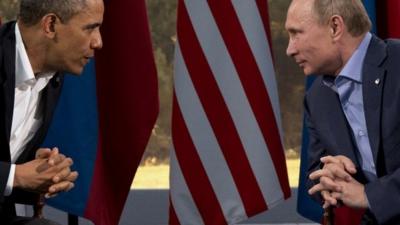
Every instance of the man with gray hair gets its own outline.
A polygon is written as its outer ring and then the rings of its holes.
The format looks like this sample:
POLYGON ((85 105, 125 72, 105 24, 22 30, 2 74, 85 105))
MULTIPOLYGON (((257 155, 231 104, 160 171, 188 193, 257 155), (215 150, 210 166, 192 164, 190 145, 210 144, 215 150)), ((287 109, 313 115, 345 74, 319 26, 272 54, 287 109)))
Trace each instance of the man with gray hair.
POLYGON ((20 217, 15 214, 15 203, 33 204, 41 194, 48 198, 54 196, 59 192, 71 190, 78 175, 77 171, 71 171, 72 159, 61 154, 57 148, 39 148, 46 134, 61 90, 63 79, 63 73, 67 72, 79 75, 90 58, 94 56, 94 50, 102 48, 102 41, 99 28, 103 21, 104 6, 102 0, 21 0, 19 16, 16 22, 10 22, 2 26, 0 30, 0 85, 0 161, 0 218, 1 224, 11 225, 22 224, 35 225, 56 223, 43 219, 20 217))
POLYGON ((306 124, 310 135, 308 153, 309 193, 326 208, 343 204, 351 208, 366 209, 361 224, 400 224, 400 198, 400 75, 400 40, 383 41, 370 33, 371 23, 361 0, 293 0, 289 8, 285 26, 289 34, 288 55, 293 57, 306 75, 319 75, 307 93, 305 99, 306 124))

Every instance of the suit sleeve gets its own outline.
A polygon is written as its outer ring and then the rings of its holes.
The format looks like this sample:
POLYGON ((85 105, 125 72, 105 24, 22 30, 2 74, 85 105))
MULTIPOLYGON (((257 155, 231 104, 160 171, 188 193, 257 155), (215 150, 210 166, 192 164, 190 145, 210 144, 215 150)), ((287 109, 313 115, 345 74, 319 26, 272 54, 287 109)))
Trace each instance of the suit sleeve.
MULTIPOLYGON (((326 152, 322 146, 319 137, 318 133, 315 128, 312 116, 310 111, 308 102, 306 97, 304 101, 305 120, 305 124, 307 128, 309 136, 309 143, 307 151, 307 180, 306 184, 308 189, 309 189, 319 182, 308 179, 309 175, 313 172, 321 168, 323 164, 320 162, 320 158, 326 155, 326 152)), ((320 194, 313 194, 312 198, 321 204, 322 204, 322 198, 320 194)))
POLYGON ((400 169, 397 169, 394 173, 381 177, 378 179, 365 185, 365 190, 370 206, 370 210, 374 215, 379 224, 397 224, 396 222, 400 221, 400 212, 399 208, 400 204, 400 169))
POLYGON ((3 194, 5 190, 7 184, 8 178, 10 171, 11 164, 7 162, 2 162, 1 160, 0 165, 0 202, 2 202, 4 198, 4 196, 3 194))
POLYGON ((13 202, 23 204, 29 204, 31 205, 36 204, 39 198, 39 195, 35 193, 23 191, 24 190, 13 189, 13 190, 10 196, 4 196, 5 189, 7 184, 8 178, 10 172, 11 164, 7 162, 0 162, 0 205, 6 198, 8 202, 10 200, 13 202))

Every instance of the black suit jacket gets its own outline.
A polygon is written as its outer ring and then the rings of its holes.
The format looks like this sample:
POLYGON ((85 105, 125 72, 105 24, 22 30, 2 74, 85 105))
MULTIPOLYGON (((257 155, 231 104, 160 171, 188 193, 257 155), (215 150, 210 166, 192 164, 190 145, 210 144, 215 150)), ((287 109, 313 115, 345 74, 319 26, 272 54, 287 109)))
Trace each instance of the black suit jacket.
MULTIPOLYGON (((371 182, 367 182, 363 175, 356 155, 358 151, 350 127, 342 110, 338 96, 335 92, 322 83, 322 77, 318 77, 306 95, 305 102, 306 119, 308 128, 310 132, 310 145, 308 151, 308 174, 322 167, 319 160, 324 155, 342 155, 346 156, 356 163, 358 174, 354 177, 365 185, 366 194, 371 208, 366 213, 372 217, 372 224, 400 224, 400 40, 383 41, 373 36, 369 45, 363 67, 363 79, 362 84, 364 108, 369 139, 377 171, 378 180, 371 182)), ((308 187, 314 185, 314 181, 308 180, 308 187)))
MULTIPOLYGON (((5 189, 10 169, 10 153, 9 144, 14 104, 15 80, 15 31, 15 22, 10 22, 2 26, 0 30, 0 115, 0 220, 6 216, 14 216, 14 208, 10 206, 16 202, 28 204, 36 200, 35 195, 19 190, 13 190, 11 197, 4 197, 3 193, 5 189)), ((63 78, 62 74, 56 74, 49 82, 43 91, 42 97, 43 111, 43 121, 42 125, 32 139, 27 145, 24 151, 15 163, 20 164, 34 159, 35 153, 44 139, 51 120, 54 109, 61 90, 63 78)))

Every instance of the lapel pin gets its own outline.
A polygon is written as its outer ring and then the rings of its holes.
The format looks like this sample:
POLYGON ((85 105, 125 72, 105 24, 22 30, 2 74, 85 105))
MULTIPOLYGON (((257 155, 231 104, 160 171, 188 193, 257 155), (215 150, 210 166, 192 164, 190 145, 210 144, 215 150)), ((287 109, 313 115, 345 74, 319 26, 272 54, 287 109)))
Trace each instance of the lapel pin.
POLYGON ((375 84, 378 85, 379 85, 380 81, 379 77, 378 79, 375 80, 375 84))

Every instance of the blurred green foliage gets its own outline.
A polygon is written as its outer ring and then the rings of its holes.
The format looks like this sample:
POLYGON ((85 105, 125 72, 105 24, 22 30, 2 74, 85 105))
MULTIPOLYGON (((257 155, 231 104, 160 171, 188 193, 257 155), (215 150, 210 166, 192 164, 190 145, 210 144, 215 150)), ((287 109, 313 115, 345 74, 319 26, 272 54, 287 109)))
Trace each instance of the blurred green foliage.
POLYGON ((16 18, 18 10, 19 4, 19 0, 0 0, 0 18, 1 18, 3 23, 16 18))

